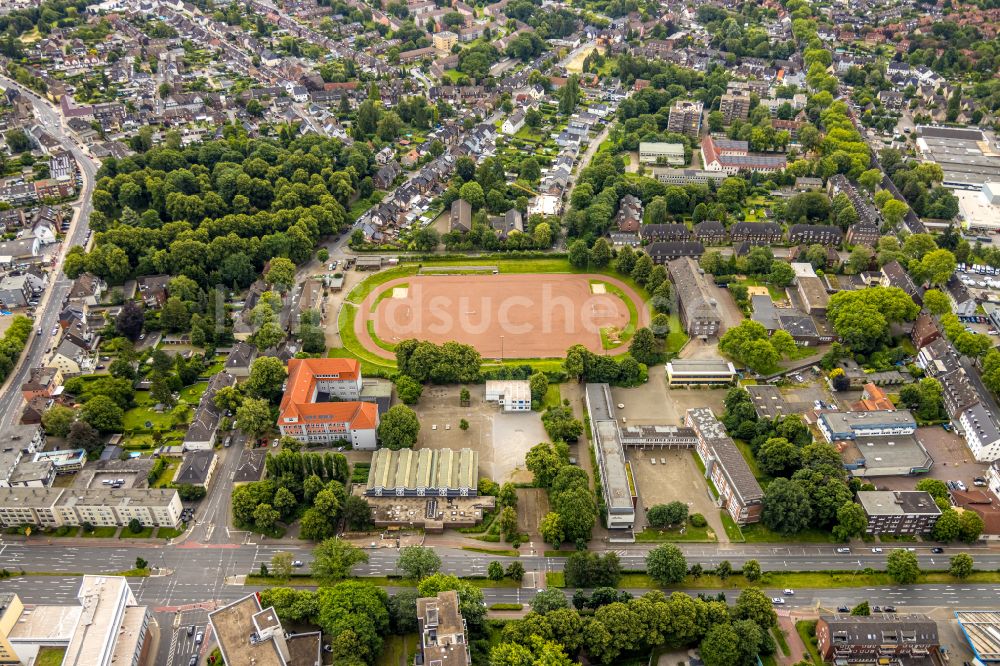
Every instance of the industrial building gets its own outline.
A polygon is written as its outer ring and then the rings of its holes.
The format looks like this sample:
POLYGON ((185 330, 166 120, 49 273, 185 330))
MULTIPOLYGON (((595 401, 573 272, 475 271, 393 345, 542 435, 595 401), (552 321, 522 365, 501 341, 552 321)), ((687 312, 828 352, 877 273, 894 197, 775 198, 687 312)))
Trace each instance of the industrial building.
POLYGON ((868 520, 866 530, 867 534, 913 535, 930 533, 942 512, 930 494, 923 491, 858 491, 857 498, 865 512, 868 520))
POLYGON ((676 359, 666 364, 667 381, 669 386, 718 385, 731 384, 737 376, 734 366, 731 362, 713 359, 676 359))
POLYGON ((956 620, 976 658, 983 663, 1000 663, 1000 611, 994 610, 964 610, 955 612, 956 620))
POLYGON ((881 410, 877 411, 845 412, 825 412, 820 414, 817 425, 826 440, 832 443, 839 440, 853 440, 859 437, 875 437, 901 435, 912 435, 917 429, 916 421, 908 410, 881 410))
POLYGON ((925 160, 934 162, 941 166, 944 175, 942 183, 945 187, 956 189, 980 190, 985 182, 1000 182, 1000 156, 990 148, 988 140, 982 131, 973 128, 967 129, 924 126, 918 126, 916 144, 921 157, 925 160))
POLYGON ((467 448, 457 451, 450 449, 421 449, 417 451, 410 449, 393 450, 381 449, 374 453, 365 494, 373 497, 388 496, 417 497, 428 496, 453 497, 474 497, 478 495, 478 452, 467 448))
POLYGON ((867 478, 886 476, 911 475, 927 473, 934 462, 925 448, 915 437, 906 434, 886 437, 860 437, 854 440, 837 442, 837 447, 840 452, 844 466, 854 477, 867 478))

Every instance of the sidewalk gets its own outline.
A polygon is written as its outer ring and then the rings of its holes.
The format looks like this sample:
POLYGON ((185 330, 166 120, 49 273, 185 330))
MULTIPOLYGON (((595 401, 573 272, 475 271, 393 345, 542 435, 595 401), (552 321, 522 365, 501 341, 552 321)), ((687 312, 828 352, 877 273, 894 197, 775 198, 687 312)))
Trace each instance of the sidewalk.
POLYGON ((795 628, 796 617, 787 612, 783 613, 778 611, 778 627, 784 634, 790 650, 790 655, 786 656, 781 650, 780 645, 775 655, 777 662, 782 666, 795 664, 801 661, 809 661, 811 658, 795 628))

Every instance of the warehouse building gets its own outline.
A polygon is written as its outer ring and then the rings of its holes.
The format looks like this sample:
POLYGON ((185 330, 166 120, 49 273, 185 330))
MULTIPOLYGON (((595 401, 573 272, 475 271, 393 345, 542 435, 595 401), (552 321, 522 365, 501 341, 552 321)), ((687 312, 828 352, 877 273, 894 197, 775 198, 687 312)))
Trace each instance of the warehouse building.
POLYGON ((478 495, 478 453, 468 448, 457 451, 450 449, 421 449, 417 451, 406 449, 395 451, 387 449, 379 449, 373 457, 365 494, 372 497, 390 496, 413 497, 431 496, 450 497, 474 497, 478 495))
POLYGON ((994 610, 965 610, 955 612, 955 616, 962 631, 970 647, 978 660, 984 663, 1000 663, 1000 611, 994 610))
POLYGON ((867 478, 886 476, 913 475, 927 473, 934 461, 922 444, 914 436, 898 435, 886 437, 860 437, 856 439, 837 443, 844 466, 854 477, 867 478))
POLYGON ((980 190, 984 183, 1000 181, 1000 156, 990 150, 989 144, 983 132, 977 129, 968 129, 919 126, 917 130, 917 147, 921 157, 925 160, 934 162, 941 166, 944 175, 942 183, 945 187, 956 189, 980 190))
POLYGON ((679 143, 653 142, 640 142, 639 149, 639 160, 641 164, 652 164, 674 166, 684 166, 686 163, 684 146, 679 143))
POLYGON ((827 442, 832 443, 839 440, 853 440, 859 437, 875 437, 901 435, 912 435, 917 429, 916 421, 908 410, 881 410, 877 411, 845 412, 823 412, 816 423, 827 442))

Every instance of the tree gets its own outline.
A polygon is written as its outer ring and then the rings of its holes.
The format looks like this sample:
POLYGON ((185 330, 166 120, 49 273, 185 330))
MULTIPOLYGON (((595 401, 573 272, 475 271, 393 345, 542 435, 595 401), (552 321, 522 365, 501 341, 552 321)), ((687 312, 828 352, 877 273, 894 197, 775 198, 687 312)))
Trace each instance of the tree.
POLYGON ((381 419, 377 431, 378 437, 383 447, 392 450, 398 450, 404 448, 411 448, 416 442, 420 427, 419 421, 414 411, 405 405, 396 405, 388 409, 381 419))
POLYGON ((272 557, 270 563, 269 570, 271 577, 280 581, 287 581, 291 576, 293 568, 293 555, 289 552, 281 551, 275 553, 272 557))
POLYGON ((960 579, 965 579, 973 573, 974 567, 974 561, 971 555, 967 553, 960 553, 950 558, 949 574, 960 579))
POLYGON ((743 589, 733 608, 733 619, 754 621, 764 631, 777 625, 777 616, 769 599, 758 587, 748 587, 743 589))
POLYGON ((650 507, 646 514, 647 522, 654 527, 662 527, 680 524, 687 520, 689 508, 686 503, 678 501, 674 501, 667 504, 661 504, 650 507))
POLYGON ((959 536, 960 540, 966 543, 973 543, 979 539, 984 528, 984 521, 978 514, 970 510, 966 510, 961 513, 960 518, 960 531, 959 536))
POLYGON ((760 470, 772 477, 788 476, 801 467, 801 458, 800 449, 783 437, 774 437, 766 440, 760 447, 757 453, 757 460, 760 470))
POLYGON ((77 421, 72 424, 66 437, 66 443, 69 448, 74 449, 84 449, 89 455, 98 453, 103 447, 104 442, 98 431, 88 423, 84 421, 77 421))
POLYGON ((144 324, 144 313, 138 302, 131 300, 127 300, 123 305, 115 321, 115 328, 117 333, 122 336, 134 341, 137 340, 142 331, 144 324))
POLYGON ((236 412, 236 423, 238 428, 250 436, 258 436, 267 431, 274 423, 271 417, 270 405, 267 400, 254 398, 245 398, 236 412))
POLYGON ((267 273, 265 275, 265 282, 273 286, 282 292, 288 291, 294 285, 296 269, 295 264, 289 259, 282 257, 276 257, 271 260, 267 273))
POLYGON ((574 241, 569 245, 568 252, 568 259, 571 265, 577 268, 584 268, 588 265, 590 257, 590 253, 585 241, 579 239, 574 241))
POLYGON ((914 552, 905 549, 897 548, 890 553, 887 559, 887 565, 886 570, 889 575, 897 584, 906 585, 914 583, 920 575, 920 571, 917 558, 914 552))
POLYGON ((352 569, 359 564, 367 563, 369 559, 368 555, 361 549, 345 541, 335 538, 330 538, 319 543, 313 551, 313 561, 311 567, 311 574, 322 583, 328 585, 350 577, 352 569))
POLYGON ((513 580, 519 582, 522 580, 525 572, 523 564, 517 561, 513 561, 507 568, 506 575, 513 580))
POLYGON ((871 615, 870 603, 866 600, 857 605, 850 611, 850 615, 855 616, 862 616, 866 617, 871 615))
POLYGON ((604 268, 609 264, 612 258, 611 248, 607 240, 603 237, 597 239, 590 251, 589 259, 592 266, 596 268, 604 268))
POLYGON ((349 530, 356 531, 362 531, 373 528, 374 524, 372 518, 371 506, 362 498, 355 495, 349 495, 344 504, 342 515, 349 530))
POLYGON ((564 532, 560 515, 554 512, 548 512, 542 519, 539 526, 540 533, 545 542, 558 549, 564 541, 564 532))
POLYGON ((747 560, 742 567, 742 572, 745 579, 750 582, 757 582, 762 576, 761 566, 757 560, 747 560))
POLYGON ((422 393, 422 385, 414 379, 403 373, 396 378, 395 383, 397 394, 401 401, 407 405, 416 404, 422 393))
POLYGON ((417 546, 408 546, 401 549, 396 566, 407 578, 421 580, 437 572, 441 565, 441 559, 432 548, 417 546))
POLYGON ((497 520, 500 531, 510 539, 517 536, 517 517, 516 510, 512 507, 508 506, 503 508, 497 520))
POLYGON ((502 564, 497 561, 491 561, 488 567, 487 574, 489 579, 495 581, 501 581, 504 577, 504 570, 502 564))
POLYGON ((583 433, 583 423, 574 417, 572 409, 564 405, 549 407, 543 414, 541 419, 546 432, 553 441, 576 442, 583 433))
POLYGON ((882 181, 883 176, 881 170, 877 169, 869 169, 860 174, 858 178, 858 183, 870 193, 874 193, 877 187, 882 181))
POLYGON ((530 603, 532 611, 544 615, 552 611, 568 607, 568 602, 564 594, 561 589, 553 588, 540 590, 533 598, 530 603))
POLYGON ((613 552, 608 552, 603 556, 591 551, 577 551, 567 557, 565 563, 565 578, 567 587, 593 588, 602 587, 613 587, 617 585, 621 577, 621 565, 617 554, 613 552))
POLYGON ((920 259, 918 267, 913 272, 921 278, 932 284, 943 285, 954 273, 957 263, 954 255, 951 251, 944 249, 937 249, 927 253, 920 259))
POLYGON ((81 409, 79 415, 80 419, 102 433, 121 432, 124 415, 124 410, 110 398, 104 395, 96 395, 88 400, 81 409))
POLYGON ((532 401, 539 402, 543 401, 548 390, 549 383, 547 377, 544 373, 536 372, 529 377, 529 384, 532 401))
POLYGON ((916 490, 929 493, 935 500, 942 499, 947 500, 950 495, 950 491, 945 482, 937 479, 926 478, 919 480, 915 486, 916 490))
POLYGON ((710 627, 700 645, 701 657, 706 666, 732 666, 740 664, 740 638, 730 623, 720 623, 710 627))
POLYGON ((544 488, 549 488, 563 464, 564 464, 550 443, 544 442, 531 448, 526 455, 526 468, 533 473, 535 485, 544 488))
POLYGON ((929 289, 924 293, 923 300, 923 305, 926 310, 934 315, 940 316, 946 314, 950 314, 952 310, 950 301, 948 297, 940 291, 936 289, 929 289))
POLYGON ((961 530, 961 522, 958 511, 949 507, 941 512, 941 514, 935 524, 932 533, 934 539, 943 542, 950 542, 955 540, 959 537, 961 530))
POLYGON ((852 501, 844 503, 837 512, 837 524, 833 529, 834 536, 839 540, 843 541, 862 536, 867 526, 867 517, 862 506, 852 501))
POLYGON ((260 356, 253 361, 248 378, 243 385, 246 394, 253 398, 261 398, 275 403, 282 393, 282 387, 287 378, 287 373, 283 362, 276 357, 260 356))
POLYGON ((881 208, 881 212, 887 224, 891 227, 896 227, 901 223, 909 208, 905 203, 893 198, 885 202, 881 208))
POLYGON ((646 558, 647 572, 654 580, 662 585, 677 583, 683 581, 687 571, 686 561, 680 549, 671 544, 664 544, 651 551, 646 558))
POLYGON ((631 276, 635 281, 641 285, 645 285, 652 271, 653 267, 652 260, 648 254, 641 252, 636 258, 635 264, 631 272, 631 276))
POLYGON ((807 493, 799 482, 781 478, 773 480, 767 487, 764 494, 763 501, 762 521, 767 527, 784 535, 789 535, 797 533, 809 526, 812 519, 812 510, 807 493))
POLYGON ((768 275, 768 282, 780 287, 785 287, 790 285, 793 281, 795 276, 794 271, 788 263, 781 261, 776 261, 772 263, 770 271, 768 275))
POLYGON ((55 437, 66 437, 76 417, 75 411, 68 407, 61 405, 55 404, 42 415, 42 424, 47 435, 55 437))
POLYGON ((280 516, 279 512, 267 503, 262 503, 257 505, 253 512, 253 518, 255 530, 265 533, 270 532, 274 527, 275 523, 279 520, 280 516))
POLYGON ((634 359, 640 363, 647 365, 653 365, 660 359, 660 344, 650 329, 646 327, 642 327, 636 331, 629 346, 629 352, 634 359))

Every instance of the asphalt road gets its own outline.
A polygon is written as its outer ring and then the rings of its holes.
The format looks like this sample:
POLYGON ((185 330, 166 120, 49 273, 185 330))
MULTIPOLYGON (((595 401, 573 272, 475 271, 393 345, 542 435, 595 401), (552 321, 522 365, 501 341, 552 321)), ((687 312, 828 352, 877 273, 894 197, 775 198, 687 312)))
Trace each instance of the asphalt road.
MULTIPOLYGON (((66 545, 66 539, 32 537, 27 541, 10 541, 0 546, 0 566, 15 571, 55 573, 108 573, 132 569, 136 558, 141 556, 155 566, 172 571, 187 584, 202 588, 203 594, 215 589, 226 577, 256 572, 261 564, 268 564, 275 553, 285 551, 304 562, 306 572, 311 560, 311 546, 297 542, 286 544, 259 544, 248 538, 243 544, 221 543, 202 545, 191 540, 178 547, 157 541, 148 546, 117 542, 88 545, 66 545)), ((746 545, 738 549, 725 549, 707 544, 681 546, 690 564, 698 563, 711 568, 726 559, 737 569, 748 559, 757 559, 765 571, 826 570, 854 571, 866 568, 884 569, 890 547, 878 555, 856 547, 850 555, 836 555, 834 546, 760 546, 746 545)), ((466 575, 485 575, 489 563, 494 560, 508 561, 512 559, 438 547, 444 572, 466 575)), ((397 550, 392 549, 369 550, 369 563, 356 567, 355 574, 380 576, 396 573, 397 550)), ((922 569, 947 569, 949 557, 960 550, 949 548, 941 555, 932 554, 927 547, 915 549, 922 569)), ((565 559, 525 556, 518 559, 528 571, 562 571, 565 559)), ((970 549, 978 569, 1000 569, 1000 553, 984 549, 970 549)), ((642 569, 644 564, 643 551, 631 548, 617 551, 624 569, 642 569)))
POLYGON ((19 388, 27 377, 30 368, 40 365, 46 349, 54 343, 50 332, 58 323, 58 315, 73 283, 62 274, 62 261, 69 248, 76 245, 85 245, 88 229, 89 217, 92 211, 91 196, 95 183, 98 166, 74 141, 62 124, 62 117, 56 108, 19 84, 0 75, 0 84, 18 89, 33 105, 36 115, 46 131, 61 142, 62 147, 73 154, 81 171, 83 182, 79 202, 73 206, 77 212, 73 223, 58 253, 56 264, 50 267, 50 284, 34 314, 36 328, 41 330, 41 335, 31 335, 26 352, 22 355, 20 364, 10 376, 0 395, 0 428, 12 425, 20 416, 23 399, 19 388))

